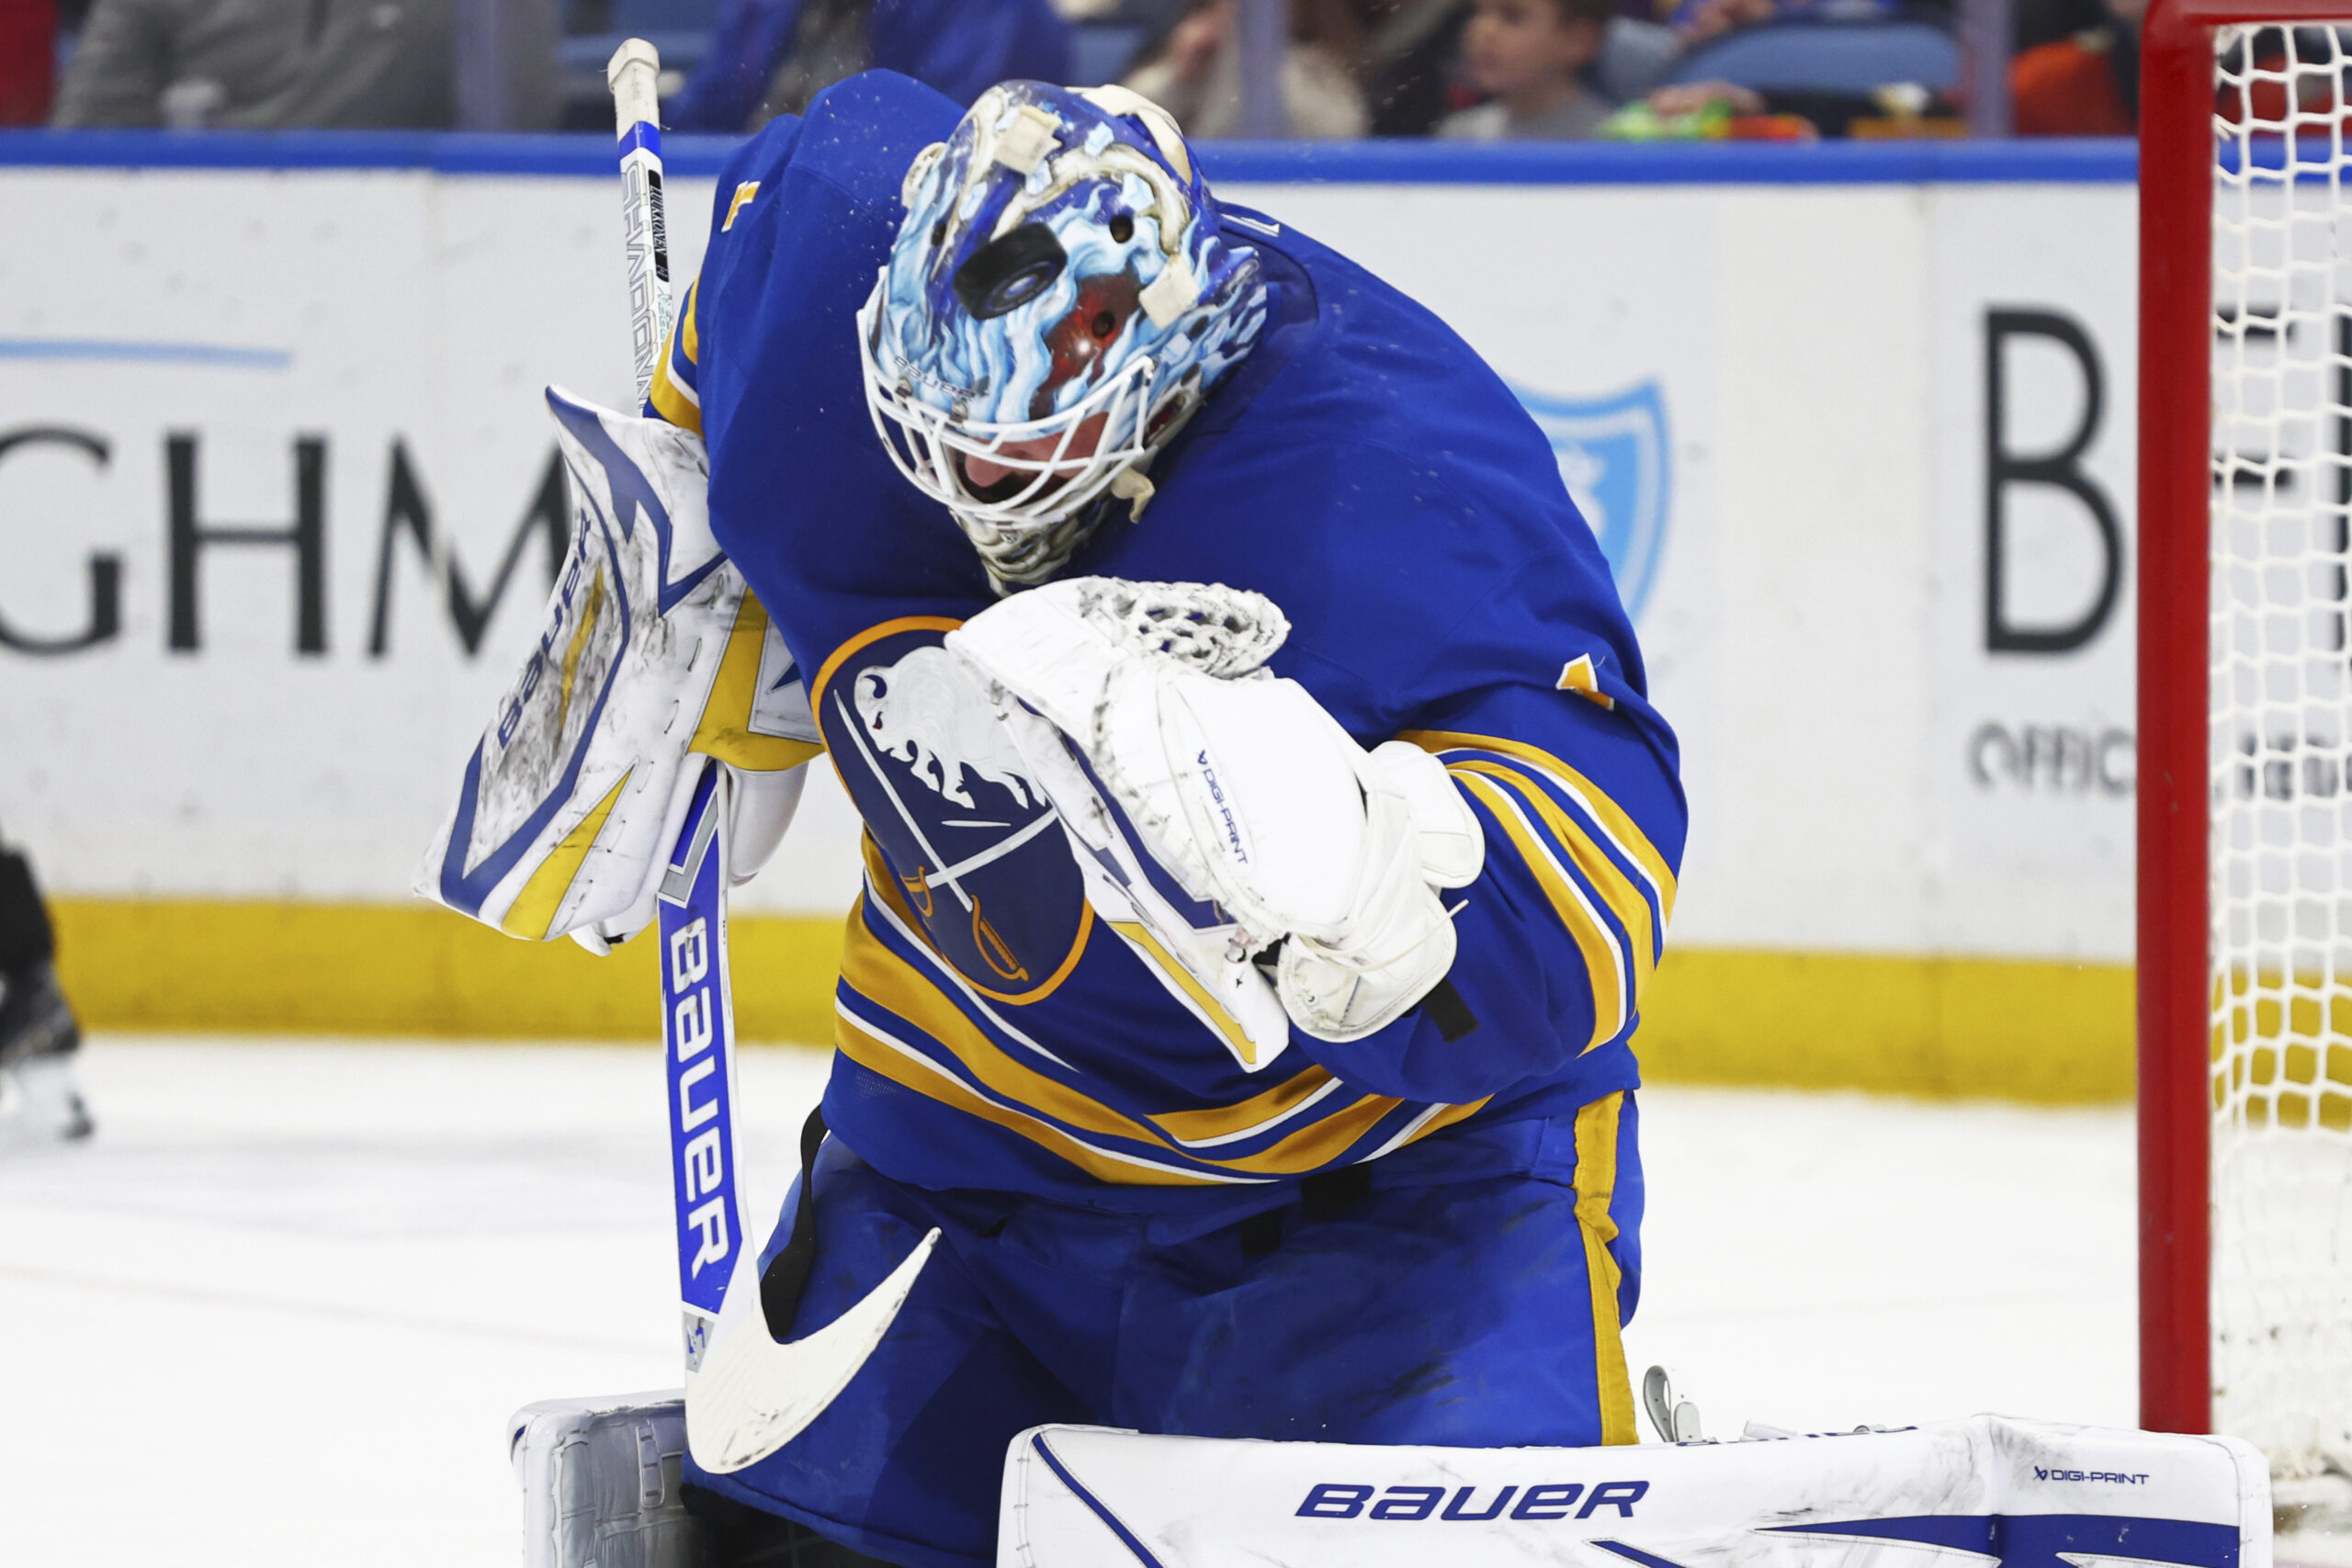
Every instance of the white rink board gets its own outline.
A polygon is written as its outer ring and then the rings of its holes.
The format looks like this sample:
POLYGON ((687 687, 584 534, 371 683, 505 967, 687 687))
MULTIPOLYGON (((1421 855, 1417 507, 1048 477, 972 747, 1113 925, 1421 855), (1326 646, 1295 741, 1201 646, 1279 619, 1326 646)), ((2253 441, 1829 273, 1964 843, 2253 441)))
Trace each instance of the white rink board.
MULTIPOLYGON (((1662 709, 1683 733, 1695 824, 1675 935, 1686 944, 2124 960, 2131 953, 2132 189, 2082 184, 1812 186, 1236 186, 1228 192, 1329 241, 1430 304, 1544 409, 1566 468, 1617 536, 1662 709), (2086 407, 2079 353, 2050 323, 2070 323, 2102 369, 2105 405, 2078 465, 2115 523, 2120 590, 2075 649, 1986 651, 1987 340, 1990 310, 2010 312, 2003 442, 2024 458, 2066 446, 2086 407)), ((83 649, 39 654, 0 645, 0 828, 34 846, 46 880, 64 893, 398 900, 485 709, 533 631, 548 561, 535 536, 469 656, 447 606, 446 571, 389 524, 397 448, 477 603, 514 539, 553 450, 537 389, 549 380, 603 400, 624 396, 625 316, 612 186, 600 180, 413 172, 1 169, 0 201, 50 243, 0 251, 0 624, 20 644, 94 632, 94 571, 119 572, 118 628, 83 649), (292 547, 205 544, 175 596, 171 545, 173 444, 192 456, 194 525, 287 527, 297 519, 300 443, 317 453, 321 652, 301 653, 292 547), (174 600, 194 615, 194 649, 174 649, 174 600)), ((2109 556, 2085 502, 2051 484, 2012 486, 2005 596, 2009 633, 2086 628, 2109 556)), ((857 883, 853 825, 836 789, 816 789, 778 865, 748 890, 747 909, 842 909, 857 883)), ((679 276, 691 274, 712 186, 683 178, 670 187, 679 276)))

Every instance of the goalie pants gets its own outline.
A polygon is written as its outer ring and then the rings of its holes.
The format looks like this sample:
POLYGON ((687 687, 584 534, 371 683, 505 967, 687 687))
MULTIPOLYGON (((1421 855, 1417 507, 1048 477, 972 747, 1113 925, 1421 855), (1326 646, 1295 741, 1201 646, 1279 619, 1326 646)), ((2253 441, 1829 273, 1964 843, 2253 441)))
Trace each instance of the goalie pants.
POLYGON ((817 1254, 795 1321, 795 1338, 828 1324, 880 1281, 935 1224, 944 1236, 888 1334, 834 1404, 779 1453, 730 1476, 689 1470, 696 1483, 905 1568, 978 1568, 994 1563, 1001 1475, 1010 1440, 1029 1427, 1061 1421, 1209 1437, 1460 1446, 1577 1445, 1637 1441, 1619 1331, 1637 1298, 1642 1193, 1632 1095, 1619 1093, 1564 1119, 1439 1134, 1378 1161, 1267 1190, 1213 1207, 1133 1213, 1003 1192, 925 1190, 890 1180, 831 1138, 814 1162, 817 1254))

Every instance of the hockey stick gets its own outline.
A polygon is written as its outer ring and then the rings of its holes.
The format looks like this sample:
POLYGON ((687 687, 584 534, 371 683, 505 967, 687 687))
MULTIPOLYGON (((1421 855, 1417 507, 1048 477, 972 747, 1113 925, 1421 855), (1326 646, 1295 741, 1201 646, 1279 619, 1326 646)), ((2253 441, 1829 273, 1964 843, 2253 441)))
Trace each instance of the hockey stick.
MULTIPOLYGON (((879 1286, 831 1323, 797 1341, 779 1343, 771 1332, 754 1248, 744 1224, 732 1123, 737 1081, 727 924, 731 779, 723 764, 707 761, 662 876, 658 903, 665 1064, 686 1372, 686 1439, 696 1462, 714 1473, 738 1471, 776 1451, 819 1416, 863 1365, 897 1314, 941 1234, 934 1228, 879 1286)), ((656 52, 643 40, 628 39, 608 66, 619 134, 639 400, 645 399, 658 355, 667 350, 672 313, 662 199, 656 52)), ((814 1250, 814 1160, 822 1123, 812 1119, 793 1245, 777 1261, 798 1277, 781 1280, 780 1317, 787 1320, 814 1250)))
MULTIPOLYGON (((662 881, 659 900, 666 1067, 687 1380, 685 1403, 688 1446, 703 1468, 722 1474, 754 1463, 788 1443, 829 1405, 867 1359, 897 1314, 941 1234, 934 1228, 879 1286, 830 1324, 798 1340, 778 1343, 763 1309, 757 1256, 742 1220, 732 1123, 737 1085, 726 919, 729 777, 716 762, 706 769, 662 881)), ((805 1149, 797 1241, 813 1243, 814 1152, 805 1149)))
POLYGON ((650 41, 633 38, 624 41, 607 65, 607 79, 615 102, 623 196, 624 234, 627 247, 631 333, 637 404, 641 406, 650 392, 659 356, 667 347, 673 318, 666 240, 658 107, 659 54, 650 41))

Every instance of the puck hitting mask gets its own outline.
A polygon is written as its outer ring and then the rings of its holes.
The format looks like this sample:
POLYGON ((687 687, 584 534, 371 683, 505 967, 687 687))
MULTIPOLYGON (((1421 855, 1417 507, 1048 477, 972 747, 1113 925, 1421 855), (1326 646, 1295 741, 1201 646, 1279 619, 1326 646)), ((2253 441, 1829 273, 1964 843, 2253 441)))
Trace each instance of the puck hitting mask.
POLYGON ((998 589, 1042 582, 1057 570, 1116 504, 1139 514, 1151 493, 1148 465, 1263 330, 1268 299, 1254 250, 1232 243, 1172 117, 1123 87, 1067 88, 1018 80, 989 88, 966 115, 951 139, 918 153, 901 188, 907 212, 888 261, 858 318, 867 400, 887 451, 910 482, 946 506, 979 552, 998 589), (967 466, 974 458, 1006 471, 989 484, 974 483, 967 466))

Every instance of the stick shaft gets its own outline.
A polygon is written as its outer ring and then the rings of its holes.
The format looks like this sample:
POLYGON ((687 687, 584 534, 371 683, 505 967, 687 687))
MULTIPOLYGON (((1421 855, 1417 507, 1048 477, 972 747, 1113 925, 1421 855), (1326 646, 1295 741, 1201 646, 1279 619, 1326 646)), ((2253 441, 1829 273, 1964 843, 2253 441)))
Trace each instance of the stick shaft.
POLYGON ((698 1371, 741 1254, 749 1244, 738 1173, 732 1115, 737 1086, 727 926, 729 782, 721 766, 707 762, 664 874, 658 905, 668 1108, 684 1348, 689 1374, 698 1371))
MULTIPOLYGON (((707 762, 665 871, 658 906, 663 1008, 662 1030, 684 1355, 690 1382, 702 1365, 730 1280, 748 1245, 733 1131, 736 1072, 727 926, 729 781, 721 765, 707 762)), ((608 64, 607 80, 615 99, 636 399, 645 404, 673 321, 664 214, 658 96, 659 56, 650 42, 626 39, 608 64)))
POLYGON ((666 349, 673 319, 664 212, 658 92, 659 59, 652 44, 632 38, 623 43, 608 65, 607 79, 615 99, 636 399, 640 407, 650 393, 659 357, 666 349))

